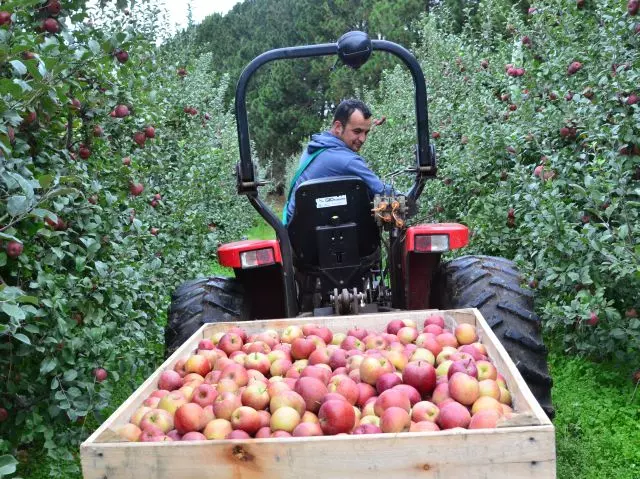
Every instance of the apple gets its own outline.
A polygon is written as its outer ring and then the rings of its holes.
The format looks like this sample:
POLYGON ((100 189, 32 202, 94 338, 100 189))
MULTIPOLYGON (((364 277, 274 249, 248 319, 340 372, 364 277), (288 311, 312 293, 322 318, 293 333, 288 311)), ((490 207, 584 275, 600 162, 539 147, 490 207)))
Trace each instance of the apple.
POLYGON ((480 380, 484 380, 489 379, 496 380, 498 376, 497 368, 490 361, 484 360, 480 360, 476 362, 477 374, 477 378, 480 380))
POLYGON ((286 431, 282 430, 273 431, 270 437, 275 438, 292 437, 290 433, 286 431))
POLYGON ((213 404, 213 411, 216 418, 230 420, 232 414, 238 407, 242 406, 241 400, 239 396, 234 393, 230 392, 226 392, 218 395, 213 404))
POLYGON ((496 428, 497 424, 501 417, 499 413, 491 409, 486 409, 478 412, 472 416, 469 424, 467 429, 473 429, 496 428))
POLYGON ((243 344, 241 337, 236 333, 225 333, 220 339, 217 345, 217 347, 223 351, 228 355, 236 351, 241 351, 243 344))
POLYGON ((458 352, 467 354, 472 357, 474 361, 485 360, 488 358, 481 353, 479 349, 472 344, 480 344, 478 343, 474 343, 470 344, 463 345, 458 348, 458 352))
POLYGON ((499 385, 500 391, 500 395, 499 402, 506 405, 511 405, 512 401, 511 395, 507 388, 500 386, 499 385))
POLYGON ((174 415, 163 409, 153 409, 145 414, 140 423, 140 429, 144 431, 153 427, 160 429, 165 434, 169 431, 174 428, 174 415))
POLYGON ((107 371, 103 368, 98 368, 94 369, 93 374, 97 382, 101 382, 105 380, 106 379, 108 375, 107 371))
POLYGON ((437 423, 441 429, 451 429, 457 427, 465 428, 470 424, 471 416, 467 408, 461 404, 455 401, 451 401, 440 408, 440 414, 437 423))
POLYGON ((455 336, 457 340, 460 345, 464 345, 471 344, 478 341, 478 337, 475 326, 467 323, 461 323, 456 326, 454 332, 455 336))
POLYGON ((188 401, 183 392, 178 389, 170 392, 170 393, 160 399, 157 405, 157 409, 162 409, 168 412, 172 415, 176 413, 174 412, 182 405, 187 403, 188 401))
POLYGON ((232 432, 232 426, 230 421, 225 419, 217 418, 208 422, 204 428, 203 433, 206 438, 210 440, 219 439, 224 439, 228 434, 232 432))
POLYGON ((400 390, 393 388, 380 393, 374 404, 374 412, 376 416, 381 417, 384 411, 390 407, 399 407, 409 412, 411 408, 411 403, 408 397, 400 390))
POLYGON ((376 391, 380 394, 386 390, 391 388, 399 384, 402 384, 402 380, 397 374, 393 373, 386 373, 381 375, 376 382, 376 391))
POLYGON ((261 419, 258 413, 254 408, 247 406, 241 406, 234 411, 231 416, 231 424, 233 429, 238 429, 244 431, 250 435, 255 434, 261 426, 261 419))
POLYGON ((185 434, 189 432, 202 430, 205 426, 205 414, 203 408, 199 405, 195 403, 188 403, 179 407, 176 411, 174 417, 175 429, 181 434, 185 434))
POLYGON ((199 405, 203 408, 208 406, 212 406, 218 394, 218 393, 215 387, 207 383, 203 383, 198 386, 194 391, 191 401, 199 405))
POLYGON ((458 351, 454 348, 450 346, 444 346, 446 347, 442 347, 442 349, 440 353, 436 356, 436 365, 440 365, 443 361, 450 360, 453 355, 458 353, 458 351))
POLYGON ((208 384, 216 385, 218 383, 221 376, 222 371, 218 370, 211 370, 207 375, 204 382, 208 384))
POLYGON ((409 432, 429 432, 440 431, 439 427, 436 423, 429 421, 421 421, 419 422, 413 422, 410 427, 409 432))
POLYGON ((204 383, 204 377, 197 373, 189 373, 184 376, 183 381, 183 385, 180 387, 185 386, 190 386, 194 388, 194 389, 201 384, 204 383))
POLYGON ((211 366, 208 359, 204 356, 200 355, 191 355, 187 360, 185 364, 185 371, 188 373, 196 373, 204 378, 211 370, 211 366))
POLYGON ((307 338, 294 338, 291 344, 291 354, 292 358, 297 360, 302 359, 307 359, 310 355, 317 347, 315 343, 311 340, 307 338))
POLYGON ((497 382, 491 379, 485 379, 480 381, 479 382, 479 393, 480 397, 486 396, 491 397, 499 401, 500 395, 500 386, 498 386, 497 382))
POLYGON ((383 433, 393 433, 408 432, 411 425, 411 420, 409 412, 402 408, 393 406, 385 409, 381 417, 380 428, 383 433))
POLYGON ((366 383, 356 383, 358 390, 358 398, 356 402, 356 405, 362 408, 366 403, 370 399, 376 396, 376 390, 373 386, 366 383))
POLYGON ((444 329, 438 325, 434 324, 429 324, 423 328, 422 333, 433 334, 434 336, 435 337, 444 332, 444 329))
POLYGON ((158 407, 161 398, 156 396, 157 397, 152 397, 150 396, 143 401, 143 405, 150 408, 154 409, 158 407))
POLYGON ((58 33, 60 30, 60 25, 56 19, 49 17, 51 18, 47 18, 42 22, 41 26, 42 30, 43 30, 49 33, 54 34, 58 33))
POLYGON ((451 398, 449 391, 449 387, 448 383, 440 383, 442 384, 437 384, 432 394, 431 398, 432 402, 439 406, 446 400, 451 398))
POLYGON ((436 336, 436 340, 442 347, 447 346, 453 347, 454 348, 458 348, 459 344, 455 335, 447 331, 446 331, 436 336))
POLYGON ((357 435, 375 434, 382 433, 382 431, 378 425, 369 423, 364 424, 360 424, 353 430, 352 434, 357 435))
POLYGON ((425 327, 430 324, 434 324, 444 329, 445 325, 445 320, 443 319, 445 318, 440 315, 431 315, 425 319, 423 326, 425 327))
POLYGON ((327 391, 337 393, 344 397, 350 404, 355 405, 359 399, 360 391, 357 383, 346 375, 342 374, 343 375, 337 375, 332 377, 328 384, 327 391))
POLYGON ((411 412, 411 419, 416 422, 426 421, 435 422, 437 421, 439 414, 439 408, 433 402, 427 401, 421 401, 413 405, 411 412))
POLYGON ((341 348, 348 351, 355 349, 361 351, 365 351, 365 346, 363 342, 359 339, 354 336, 348 335, 343 341, 340 345, 340 349, 341 348))
POLYGON ((294 391, 298 393, 304 399, 306 406, 306 410, 317 413, 320 407, 320 400, 329 392, 327 387, 323 381, 314 377, 300 377, 295 384, 294 391))
POLYGON ((405 326, 398 331, 397 336, 400 342, 405 345, 414 342, 418 336, 418 332, 416 328, 408 326, 405 326))
POLYGON ((319 365, 308 366, 303 369, 300 374, 300 377, 314 377, 321 380, 326 386, 331 378, 331 369, 328 367, 324 368, 322 364, 317 364, 319 365))
POLYGON ((356 418, 353 406, 347 401, 336 399, 338 400, 331 399, 323 403, 319 409, 318 416, 320 426, 324 434, 329 435, 335 435, 341 433, 348 433, 352 431, 356 423, 356 418))
POLYGON ((301 421, 301 416, 298 410, 288 406, 282 406, 272 413, 270 421, 270 426, 272 431, 285 431, 291 433, 301 421))
POLYGON ((403 383, 412 386, 423 396, 431 394, 435 387, 436 383, 436 370, 431 364, 426 361, 418 361, 408 363, 403 372, 403 383))
POLYGON ((375 385, 379 377, 386 373, 395 371, 393 365, 384 357, 379 358, 373 357, 365 357, 362 361, 359 368, 360 380, 369 384, 375 385))
POLYGON ((241 394, 241 401, 244 406, 248 406, 258 410, 263 410, 269 405, 270 397, 267 386, 261 383, 253 383, 255 384, 248 385, 245 390, 241 394))
POLYGON ((292 436, 297 437, 319 436, 323 436, 324 434, 321 427, 320 427, 319 423, 304 422, 300 422, 292 431, 292 436))
POLYGON ((366 329, 358 328, 360 327, 356 326, 347 331, 347 337, 350 336, 354 337, 361 341, 367 336, 368 332, 366 329))
POLYGON ((270 438, 272 432, 270 427, 268 426, 262 426, 256 433, 254 437, 257 439, 258 438, 270 438))
POLYGON ((142 406, 139 407, 139 408, 135 410, 130 419, 130 423, 140 427, 140 423, 143 418, 145 414, 153 409, 152 407, 142 406))
POLYGON ((270 382, 267 386, 267 391, 270 398, 271 398, 281 392, 284 391, 292 390, 292 386, 289 386, 283 379, 282 381, 270 382))
POLYGON ((183 435, 180 440, 183 441, 201 441, 208 440, 206 436, 200 432, 196 431, 192 431, 183 435))
POLYGON ((269 409, 272 415, 276 411, 281 407, 292 407, 297 411, 300 417, 303 415, 306 409, 306 404, 304 398, 298 393, 292 390, 283 391, 271 397, 269 409))
POLYGON ((387 345, 387 341, 380 335, 370 334, 363 341, 365 345, 365 350, 371 350, 373 349, 378 350, 382 350, 386 349, 387 345))
POLYGON ((219 382, 226 379, 235 382, 238 387, 246 386, 248 384, 249 376, 247 371, 245 367, 236 363, 232 362, 225 366, 222 370, 219 380, 219 382))
POLYGON ((330 355, 326 347, 321 347, 323 348, 318 348, 309 355, 309 365, 322 364, 329 364, 330 359, 330 355))
POLYGON ((142 431, 136 424, 129 423, 122 426, 117 429, 117 434, 122 438, 130 442, 135 442, 139 441, 142 431))
POLYGON ((362 425, 371 424, 375 425, 379 427, 380 425, 380 418, 374 415, 363 415, 360 420, 358 425, 362 425))
POLYGON ((401 328, 406 327, 406 325, 404 321, 397 319, 398 320, 393 320, 388 323, 386 329, 387 333, 391 334, 396 335, 401 328))
POLYGON ((466 406, 470 406, 479 398, 479 385, 477 379, 461 372, 456 372, 449 379, 449 393, 452 399, 466 406))
POLYGON ((226 439, 242 439, 240 440, 250 439, 251 437, 249 434, 242 430, 238 429, 234 430, 228 434, 225 438, 226 439))
POLYGON ((471 412, 473 416, 480 411, 485 410, 493 410, 502 415, 502 411, 503 412, 501 403, 497 400, 491 397, 487 396, 480 396, 473 404, 471 408, 471 412))
POLYGON ((259 371, 264 374, 268 373, 271 367, 271 363, 265 353, 257 352, 253 352, 248 354, 245 360, 244 365, 245 368, 259 371))
POLYGON ((429 350, 425 348, 417 347, 413 352, 409 358, 409 362, 413 362, 421 360, 425 361, 432 365, 436 364, 435 363, 435 357, 433 353, 429 350))
POLYGON ((392 364, 397 371, 403 371, 408 361, 407 355, 403 351, 393 350, 388 350, 385 355, 386 359, 392 364))
POLYGON ((450 379, 452 375, 459 372, 469 375, 470 377, 477 378, 477 368, 472 358, 463 360, 454 360, 450 366, 447 372, 448 379, 449 377, 450 379))
POLYGON ((417 389, 411 385, 405 384, 398 384, 391 389, 395 390, 400 391, 406 396, 407 396, 412 406, 421 400, 421 396, 417 389))
POLYGON ((282 333, 280 339, 281 342, 284 343, 292 344, 295 339, 301 339, 305 336, 301 327, 299 326, 293 325, 287 327, 282 333))

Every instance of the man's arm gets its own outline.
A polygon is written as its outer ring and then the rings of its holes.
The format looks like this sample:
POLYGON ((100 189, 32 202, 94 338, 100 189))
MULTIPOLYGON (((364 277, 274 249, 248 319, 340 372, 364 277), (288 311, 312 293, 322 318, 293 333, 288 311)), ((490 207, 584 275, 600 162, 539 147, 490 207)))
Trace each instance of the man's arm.
POLYGON ((349 174, 360 177, 364 180, 372 194, 390 194, 394 192, 394 189, 389 185, 385 184, 379 179, 377 175, 370 170, 363 159, 359 156, 356 156, 347 163, 347 170, 349 174))

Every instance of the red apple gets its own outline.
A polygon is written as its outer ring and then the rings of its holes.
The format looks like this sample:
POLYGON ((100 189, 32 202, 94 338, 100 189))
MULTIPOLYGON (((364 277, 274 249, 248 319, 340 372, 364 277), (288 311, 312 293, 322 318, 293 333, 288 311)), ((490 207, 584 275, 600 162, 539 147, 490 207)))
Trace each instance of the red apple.
POLYGON ((280 340, 284 343, 292 344, 295 339, 299 339, 304 338, 305 334, 300 326, 293 325, 289 326, 282 332, 280 340))
POLYGON ((436 340, 442 347, 446 346, 450 346, 454 348, 458 348, 459 344, 456 337, 451 333, 446 331, 436 336, 436 340))
POLYGON ((470 422, 468 426, 469 429, 475 429, 496 428, 501 416, 497 411, 490 409, 480 411, 472 416, 470 422))
POLYGON ((427 421, 436 422, 438 418, 439 414, 439 408, 433 402, 427 401, 420 401, 413 406, 411 412, 411 419, 416 422, 427 421))
POLYGON ((402 379, 398 375, 394 373, 386 373, 381 375, 376 382, 376 389, 379 394, 388 389, 390 389, 395 386, 402 383, 402 379))
POLYGON ((358 398, 356 402, 356 405, 362 408, 369 399, 376 396, 376 390, 373 386, 366 383, 356 383, 358 390, 358 398))
POLYGON ((328 385, 328 392, 334 392, 343 396, 350 404, 355 405, 358 401, 360 393, 358 384, 346 375, 336 375, 331 378, 328 385))
POLYGON ((449 394, 454 400, 466 406, 470 406, 479 398, 479 387, 477 379, 461 372, 457 372, 449 378, 449 394))
POLYGON ((461 404, 455 401, 451 401, 440 408, 440 415, 437 423, 441 429, 451 429, 457 427, 465 428, 470 424, 471 416, 467 408, 461 404))
POLYGON ((412 406, 421 400, 421 396, 416 388, 407 384, 398 384, 391 389, 396 390, 402 392, 409 400, 412 406))
POLYGON ((382 432, 379 426, 374 424, 361 424, 353 430, 352 434, 356 435, 377 434, 382 432))
POLYGON ((225 439, 229 433, 233 431, 230 421, 223 419, 218 418, 212 420, 207 423, 203 430, 204 436, 209 440, 221 439, 225 439))
POLYGON ((429 421, 421 421, 412 423, 410 427, 409 432, 429 432, 440 431, 440 429, 436 423, 429 421))
POLYGON ((412 386, 423 396, 433 393, 436 383, 436 371, 432 365, 425 361, 418 361, 408 363, 403 372, 403 383, 412 386))
POLYGON ((490 362, 486 360, 480 360, 476 362, 477 372, 477 376, 479 380, 484 380, 489 379, 496 380, 498 375, 496 367, 490 362))
POLYGON ((431 398, 432 402, 439 406, 447 399, 450 399, 449 388, 448 383, 441 383, 436 386, 434 390, 431 398))
POLYGON ((393 433, 408 432, 411 425, 411 419, 409 413, 403 408, 393 406, 386 409, 381 416, 380 428, 383 433, 393 433))
POLYGON ((180 440, 183 441, 201 441, 208 440, 206 436, 200 432, 195 431, 191 431, 183 435, 180 440))
POLYGON ((297 360, 302 359, 307 359, 310 355, 316 348, 316 344, 311 340, 307 338, 297 338, 292 341, 291 346, 291 354, 293 358, 297 360))
POLYGON ((395 367, 384 357, 377 358, 369 356, 364 358, 361 363, 359 369, 361 382, 362 381, 372 385, 375 385, 379 377, 386 373, 393 372, 395 367))
POLYGON ((475 363, 472 358, 468 359, 460 360, 455 360, 450 366, 447 372, 447 375, 450 379, 452 375, 459 372, 466 374, 476 379, 478 371, 475 363))
POLYGON ((486 396, 491 397, 499 401, 500 395, 500 387, 495 380, 489 379, 485 379, 480 381, 479 382, 479 393, 480 397, 486 396))
POLYGON ((292 431, 292 436, 297 437, 319 436, 323 436, 324 434, 321 427, 320 427, 319 423, 304 422, 300 422, 292 431))
POLYGON ((226 379, 232 380, 240 387, 248 385, 249 378, 248 371, 241 365, 232 363, 226 366, 222 370, 219 381, 226 379))
POLYGON ((467 323, 462 323, 457 325, 454 331, 455 336, 457 340, 460 345, 472 344, 478 340, 478 337, 475 326, 467 323))
POLYGON ((174 415, 163 409, 153 409, 145 414, 140 423, 140 427, 143 431, 148 429, 150 430, 154 427, 160 429, 162 433, 166 433, 174 428, 174 415))
POLYGON ((167 370, 162 372, 159 378, 158 383, 158 388, 166 390, 171 391, 178 389, 183 386, 183 380, 179 373, 173 370, 167 370))
POLYGON ((188 403, 179 407, 176 411, 174 417, 175 429, 181 434, 185 434, 189 432, 202 430, 206 426, 205 421, 205 416, 203 408, 199 405, 195 403, 188 403))
POLYGON ((248 385, 245 390, 241 393, 241 400, 243 405, 252 407, 257 410, 264 410, 269 404, 270 398, 267 387, 266 385, 259 383, 253 383, 255 384, 248 385))
POLYGON ((300 417, 303 415, 306 409, 306 404, 304 398, 296 392, 292 390, 283 391, 271 397, 269 409, 272 415, 275 411, 281 407, 292 407, 299 413, 300 417))
POLYGON ((217 397, 218 393, 214 386, 206 383, 202 383, 194 391, 191 401, 199 405, 203 408, 212 405, 217 397))
POLYGON ((324 434, 329 435, 335 435, 341 433, 348 433, 352 431, 356 423, 356 417, 353 406, 349 402, 342 400, 332 400, 327 401, 322 404, 319 410, 318 415, 320 426, 324 434))
POLYGON ((188 401, 183 392, 178 389, 171 392, 167 395, 161 398, 157 404, 157 408, 162 409, 167 411, 173 415, 178 408, 182 405, 187 403, 188 401))
POLYGON ((390 407, 399 407, 409 412, 411 408, 411 403, 409 399, 401 390, 395 389, 389 389, 379 395, 374 404, 374 412, 377 417, 382 417, 383 412, 390 407))
POLYGON ((215 400, 213 406, 213 411, 216 418, 230 420, 232 412, 242 405, 240 397, 234 393, 230 392, 226 392, 218 395, 215 400))
POLYGON ((401 320, 397 319, 389 322, 386 329, 387 333, 395 335, 397 335, 398 331, 402 328, 406 326, 406 324, 401 320))
POLYGON ((348 330, 347 332, 347 336, 351 336, 356 338, 360 340, 361 341, 366 337, 368 333, 366 329, 358 328, 360 327, 355 326, 355 327, 348 330))
POLYGON ((122 438, 130 442, 135 442, 139 441, 142 431, 139 427, 132 423, 128 423, 123 426, 119 427, 117 430, 118 435, 122 438))
POLYGON ((223 335, 217 345, 218 348, 222 350, 228 355, 236 351, 241 351, 243 344, 241 337, 236 333, 227 333, 223 335))
POLYGON ((297 392, 305 400, 306 410, 317 413, 320 407, 320 401, 328 392, 327 387, 323 381, 314 377, 300 377, 297 381, 293 391, 297 392))
POLYGON ((255 434, 261 426, 261 421, 260 417, 255 409, 247 406, 241 406, 234 411, 231 416, 231 420, 232 428, 244 431, 248 434, 251 435, 255 434))
POLYGON ((257 439, 258 438, 267 438, 271 437, 271 433, 272 433, 270 426, 262 426, 256 433, 254 437, 257 439))

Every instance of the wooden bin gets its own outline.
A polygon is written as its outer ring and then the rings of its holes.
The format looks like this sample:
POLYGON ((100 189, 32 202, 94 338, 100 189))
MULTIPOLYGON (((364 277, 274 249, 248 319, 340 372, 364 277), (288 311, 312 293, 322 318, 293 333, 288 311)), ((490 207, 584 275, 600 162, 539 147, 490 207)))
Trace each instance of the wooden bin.
POLYGON ((506 478, 554 478, 556 468, 554 427, 537 402, 512 361, 477 309, 413 311, 367 315, 300 318, 233 323, 205 324, 182 346, 123 404, 81 446, 81 462, 85 479, 171 478, 226 479, 272 478, 281 479, 383 478, 388 479, 425 478, 506 478), (345 332, 355 325, 374 331, 384 331, 387 323, 394 319, 412 319, 421 326, 424 319, 431 314, 442 314, 449 323, 469 323, 475 325, 491 359, 507 382, 517 414, 507 423, 496 429, 460 429, 431 432, 350 436, 337 436, 152 443, 121 442, 113 430, 128 422, 132 414, 156 387, 160 373, 193 352, 201 339, 239 325, 251 333, 272 329, 280 331, 292 324, 318 323, 336 332, 345 332))

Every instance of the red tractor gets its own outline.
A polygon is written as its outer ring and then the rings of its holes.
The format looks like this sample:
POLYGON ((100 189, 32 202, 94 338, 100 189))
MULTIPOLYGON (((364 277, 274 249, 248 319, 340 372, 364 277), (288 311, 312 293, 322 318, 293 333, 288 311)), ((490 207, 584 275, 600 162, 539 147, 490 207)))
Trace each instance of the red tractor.
POLYGON ((166 353, 171 354, 204 323, 210 322, 370 313, 400 310, 478 308, 495 332, 547 414, 552 417, 551 389, 552 383, 546 360, 547 351, 541 339, 539 318, 533 311, 533 291, 521 288, 522 278, 511 260, 486 256, 462 256, 450 261, 441 261, 442 254, 468 245, 468 227, 455 223, 406 225, 427 180, 436 176, 435 146, 429 143, 425 77, 416 58, 402 46, 383 40, 371 40, 364 32, 349 32, 333 43, 277 49, 261 54, 246 67, 237 84, 235 106, 241 160, 237 167, 237 188, 275 231, 277 239, 233 242, 219 247, 218 256, 221 265, 234 268, 235 278, 211 277, 183 283, 173 294, 165 335, 166 353), (259 67, 274 60, 336 55, 349 67, 358 68, 365 63, 373 52, 380 50, 396 55, 409 69, 414 80, 417 123, 416 166, 407 170, 416 178, 408 194, 371 197, 363 180, 357 177, 333 177, 307 181, 297 188, 295 214, 286 227, 257 194, 263 184, 256 178, 251 156, 245 97, 249 80, 259 67))

